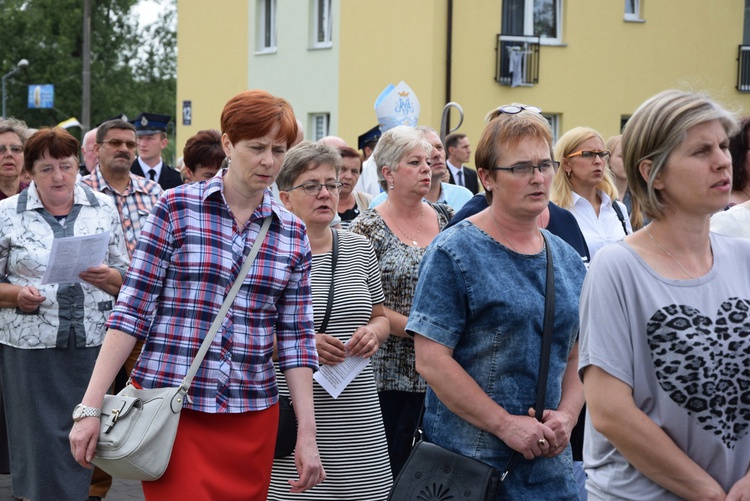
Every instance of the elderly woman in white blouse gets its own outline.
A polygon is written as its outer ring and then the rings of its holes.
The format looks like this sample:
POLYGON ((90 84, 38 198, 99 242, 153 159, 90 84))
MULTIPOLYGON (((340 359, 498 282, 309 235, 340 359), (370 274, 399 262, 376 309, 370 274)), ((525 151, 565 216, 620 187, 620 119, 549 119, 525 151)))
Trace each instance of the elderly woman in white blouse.
MULTIPOLYGON (((71 456, 67 436, 72 420, 71 414, 84 393, 105 334, 105 324, 120 288, 128 260, 119 214, 109 197, 77 184, 79 141, 62 128, 39 130, 25 144, 24 170, 31 176, 32 184, 19 194, 0 202, 0 376, 7 412, 13 494, 18 497, 34 500, 87 498, 91 471, 80 467, 71 456), (103 262, 84 271, 71 283, 46 283, 43 278, 50 259, 53 241, 63 238, 101 235, 110 233, 103 262)), ((91 251, 84 243, 82 252, 91 251)))
POLYGON ((595 130, 587 127, 576 127, 565 134, 559 139, 554 149, 554 156, 562 163, 553 180, 551 201, 561 207, 570 210, 576 218, 585 238, 592 260, 597 251, 606 244, 620 240, 633 231, 625 205, 617 201, 618 193, 607 167, 607 160, 612 153, 605 148, 603 137, 595 130))

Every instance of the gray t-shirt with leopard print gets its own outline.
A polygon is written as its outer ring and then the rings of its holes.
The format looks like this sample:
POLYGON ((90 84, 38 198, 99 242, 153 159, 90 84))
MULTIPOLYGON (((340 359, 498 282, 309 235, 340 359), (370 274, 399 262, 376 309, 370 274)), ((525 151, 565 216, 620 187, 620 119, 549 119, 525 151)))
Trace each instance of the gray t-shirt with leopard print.
MULTIPOLYGON (((661 277, 624 242, 609 245, 597 254, 585 279, 580 305, 581 322, 579 371, 591 364, 598 367, 632 387, 635 404, 661 427, 682 450, 713 477, 727 491, 750 469, 750 241, 711 233, 714 266, 705 276, 692 280, 671 280, 661 277)), ((589 499, 667 500, 678 499, 635 469, 587 419, 584 446, 584 453, 589 499)))

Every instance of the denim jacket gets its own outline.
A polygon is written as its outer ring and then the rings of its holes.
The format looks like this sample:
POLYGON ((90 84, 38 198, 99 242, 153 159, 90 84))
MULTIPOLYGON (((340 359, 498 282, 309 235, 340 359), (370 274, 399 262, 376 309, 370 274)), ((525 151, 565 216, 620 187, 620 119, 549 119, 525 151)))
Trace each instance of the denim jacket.
MULTIPOLYGON (((545 250, 536 255, 518 254, 503 246, 469 221, 464 221, 440 235, 434 240, 423 259, 412 309, 406 330, 423 336, 453 349, 454 358, 491 398, 512 415, 528 415, 528 409, 535 406, 545 302, 546 262, 545 250)), ((579 296, 585 272, 581 258, 573 248, 543 229, 552 253, 555 273, 555 320, 545 408, 557 409, 562 395, 562 382, 570 351, 577 337, 579 296)), ((428 440, 451 450, 493 465, 499 469, 505 468, 513 451, 499 438, 470 424, 444 406, 432 391, 428 389, 423 429, 428 440)), ((500 499, 566 499, 560 493, 576 493, 569 446, 565 453, 553 459, 541 458, 528 462, 520 456, 503 486, 500 499)))

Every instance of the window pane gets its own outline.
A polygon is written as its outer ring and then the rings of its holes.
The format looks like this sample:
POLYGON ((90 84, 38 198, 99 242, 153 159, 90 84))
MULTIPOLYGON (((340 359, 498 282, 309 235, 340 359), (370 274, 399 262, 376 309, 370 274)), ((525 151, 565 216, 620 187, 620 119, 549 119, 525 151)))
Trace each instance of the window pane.
POLYGON ((637 5, 637 1, 639 0, 625 0, 625 14, 632 14, 634 15, 638 14, 637 5))
POLYGON ((263 21, 264 25, 264 48, 272 47, 272 25, 271 4, 272 0, 265 0, 264 3, 264 10, 263 8, 264 17, 263 21))
POLYGON ((525 0, 503 0, 502 21, 502 34, 507 35, 524 35, 524 22, 525 0))
POLYGON ((557 27, 557 0, 534 0, 534 31, 533 35, 549 38, 558 38, 557 27))

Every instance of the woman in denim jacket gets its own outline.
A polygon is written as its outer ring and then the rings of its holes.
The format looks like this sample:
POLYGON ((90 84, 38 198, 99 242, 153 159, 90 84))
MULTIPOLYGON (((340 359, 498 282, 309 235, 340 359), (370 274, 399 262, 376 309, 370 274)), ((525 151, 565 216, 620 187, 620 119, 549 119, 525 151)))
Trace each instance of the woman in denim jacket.
POLYGON ((406 330, 415 336, 416 366, 429 385, 424 418, 425 439, 448 449, 509 471, 495 499, 579 499, 573 472, 569 440, 584 400, 581 384, 576 375, 577 357, 578 299, 585 271, 579 254, 561 239, 539 228, 538 217, 547 206, 550 183, 558 165, 552 158, 550 128, 537 107, 506 106, 492 112, 477 148, 476 164, 491 206, 439 235, 430 246, 422 262, 415 297, 406 330), (555 315, 547 392, 541 422, 534 419, 545 304, 546 244, 553 255, 555 282, 555 315))

